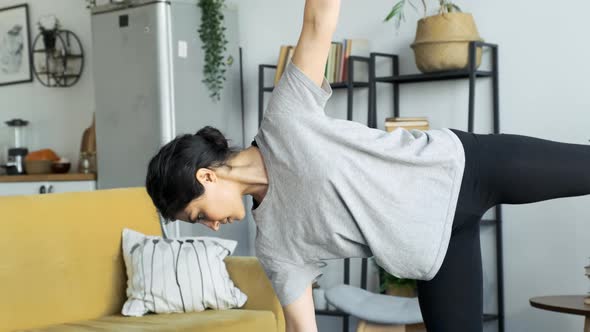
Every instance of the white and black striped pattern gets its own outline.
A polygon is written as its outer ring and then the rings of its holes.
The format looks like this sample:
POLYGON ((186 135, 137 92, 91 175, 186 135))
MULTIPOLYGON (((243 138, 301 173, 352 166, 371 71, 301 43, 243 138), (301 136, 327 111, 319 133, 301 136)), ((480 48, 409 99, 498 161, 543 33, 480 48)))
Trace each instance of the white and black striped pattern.
POLYGON ((213 237, 184 237, 167 239, 157 236, 148 236, 129 229, 124 229, 122 245, 127 272, 127 300, 122 309, 122 314, 128 316, 142 316, 149 312, 162 313, 202 311, 206 309, 228 309, 242 307, 247 300, 247 295, 235 286, 230 278, 223 259, 232 254, 237 244, 237 241, 213 237))

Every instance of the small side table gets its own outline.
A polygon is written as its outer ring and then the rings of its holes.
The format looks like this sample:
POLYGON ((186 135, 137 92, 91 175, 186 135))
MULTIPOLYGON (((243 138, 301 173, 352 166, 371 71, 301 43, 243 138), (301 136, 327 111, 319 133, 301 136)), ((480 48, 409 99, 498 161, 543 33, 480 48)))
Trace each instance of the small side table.
POLYGON ((584 298, 587 296, 581 295, 563 295, 559 296, 550 296, 534 297, 529 300, 531 305, 534 307, 546 310, 579 315, 585 316, 584 332, 590 332, 590 305, 584 304, 584 298))

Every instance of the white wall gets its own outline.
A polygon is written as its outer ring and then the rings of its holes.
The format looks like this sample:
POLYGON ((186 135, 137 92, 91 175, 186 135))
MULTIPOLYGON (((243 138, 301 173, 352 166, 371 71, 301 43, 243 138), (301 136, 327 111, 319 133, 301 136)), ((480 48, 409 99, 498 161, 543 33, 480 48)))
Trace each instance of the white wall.
MULTIPOLYGON (((584 41, 590 26, 585 14, 590 11, 590 3, 579 0, 569 2, 570 6, 558 6, 548 1, 471 0, 458 3, 466 10, 474 14, 482 38, 500 45, 500 108, 501 132, 527 135, 570 143, 587 144, 590 137, 590 121, 587 77, 590 73, 590 47, 584 41)), ((590 196, 549 201, 517 206, 504 205, 504 235, 506 331, 581 331, 583 322, 582 317, 549 312, 532 308, 527 301, 530 297, 539 295, 584 293, 589 287, 582 270, 590 255, 590 196)), ((93 101, 91 60, 88 55, 88 65, 81 80, 76 86, 66 89, 48 89, 37 83, 0 87, 0 120, 20 116, 33 121, 35 132, 32 148, 50 147, 70 158, 76 157, 82 131, 90 123, 93 101)), ((301 27, 303 1, 227 0, 239 6, 240 36, 244 57, 244 87, 246 107, 246 138, 255 136, 257 127, 257 84, 259 63, 275 63, 280 44, 295 44, 301 27)), ((384 24, 382 20, 395 1, 385 0, 358 1, 343 0, 340 21, 334 39, 355 38, 369 38, 374 51, 400 54, 401 73, 416 73, 411 48, 418 13, 407 11, 407 20, 396 34, 392 24, 384 24)), ((430 118, 432 126, 466 129, 467 86, 465 81, 416 84, 400 87, 402 115, 424 115, 430 118)), ((89 17, 82 0, 36 1, 30 1, 32 24, 41 14, 56 13, 64 24, 79 34, 89 56, 90 27, 89 17)), ((485 269, 484 282, 487 296, 485 300, 486 311, 493 311, 495 304, 493 292, 495 286, 493 266, 493 229, 484 229, 482 242, 485 269)), ((487 133, 491 129, 490 86, 488 81, 479 81, 476 96, 476 132, 487 133)), ((385 84, 378 89, 379 128, 383 128, 382 119, 391 114, 391 90, 385 84)), ((335 91, 326 111, 332 116, 345 117, 345 97, 343 91, 335 91)), ((341 264, 333 264, 319 283, 324 287, 341 282, 341 264)), ((366 91, 359 91, 355 98, 355 120, 366 122, 366 91)), ((320 331, 341 331, 340 318, 318 317, 320 331)), ((352 271, 352 284, 359 284, 359 272, 352 271)), ((0 0, 1 7, 22 2, 0 0)), ((251 239, 256 229, 251 222, 251 239)), ((378 65, 383 71, 389 69, 383 64, 378 65)), ((486 330, 495 331, 492 324, 486 330)))
MULTIPOLYGON (((36 0, 29 1, 15 0, 0 0, 0 8, 25 3, 29 4, 30 27, 33 40, 39 31, 36 24, 39 18, 48 14, 55 14, 59 19, 63 28, 71 30, 78 35, 84 48, 86 64, 80 80, 70 88, 48 88, 44 86, 34 78, 32 83, 27 83, 0 87, 0 144, 3 152, 8 143, 7 127, 3 121, 17 117, 30 121, 29 151, 45 148, 51 148, 60 156, 70 159, 73 169, 76 169, 82 135, 85 128, 91 125, 94 99, 90 45, 91 35, 89 14, 84 1, 72 0, 54 0, 50 1, 36 0)), ((0 161, 4 161, 5 157, 2 152, 0 161)))

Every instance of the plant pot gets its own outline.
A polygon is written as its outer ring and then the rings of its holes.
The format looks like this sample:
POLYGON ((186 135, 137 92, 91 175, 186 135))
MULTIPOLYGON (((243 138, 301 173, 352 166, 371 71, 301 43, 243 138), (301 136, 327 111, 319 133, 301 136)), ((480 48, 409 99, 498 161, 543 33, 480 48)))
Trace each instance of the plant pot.
MULTIPOLYGON (((419 70, 424 73, 442 71, 462 69, 466 69, 468 65, 468 46, 470 41, 484 41, 480 37, 474 21, 472 15, 468 13, 445 13, 424 18, 418 21, 415 41, 411 46, 414 52, 416 64, 419 70)), ((481 46, 476 49, 476 69, 481 63, 481 46)))
POLYGON ((410 298, 417 297, 417 293, 415 287, 410 285, 402 285, 404 286, 396 285, 390 285, 386 288, 385 292, 386 294, 391 296, 408 297, 410 298))

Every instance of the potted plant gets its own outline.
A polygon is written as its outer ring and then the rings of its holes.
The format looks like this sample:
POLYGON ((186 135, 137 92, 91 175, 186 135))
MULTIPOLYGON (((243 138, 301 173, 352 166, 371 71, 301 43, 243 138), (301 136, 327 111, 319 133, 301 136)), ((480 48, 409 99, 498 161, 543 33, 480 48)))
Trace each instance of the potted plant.
POLYGON ((38 26, 42 34, 43 40, 44 45, 46 50, 50 51, 55 49, 56 40, 58 32, 60 27, 60 23, 56 16, 52 15, 47 15, 41 17, 38 22, 38 26))
MULTIPOLYGON (((432 72, 449 70, 464 69, 468 67, 468 44, 472 41, 483 41, 480 37, 472 15, 464 12, 455 4, 447 0, 437 0, 439 5, 437 15, 427 16, 426 0, 421 0, 425 16, 418 21, 415 40, 411 46, 414 52, 417 67, 422 72, 432 72)), ((415 0, 399 0, 394 6, 385 19, 386 22, 392 19, 396 19, 398 28, 402 20, 405 20, 404 11, 407 4, 417 8, 411 1, 415 0)), ((476 50, 476 68, 481 64, 481 49, 479 46, 476 50)))
MULTIPOLYGON (((203 81, 211 92, 210 97, 214 100, 219 100, 221 91, 223 87, 223 81, 225 81, 225 65, 226 65, 224 53, 226 49, 227 40, 225 34, 226 29, 223 25, 223 21, 224 17, 222 11, 224 7, 224 0, 199 0, 198 6, 201 8, 201 24, 198 30, 205 54, 205 62, 203 72, 205 77, 203 81)), ((231 56, 227 60, 231 65, 231 56)))
POLYGON ((376 263, 374 257, 371 258, 375 264, 378 270, 379 280, 379 293, 393 296, 410 297, 417 297, 417 285, 415 279, 409 279, 399 278, 394 276, 390 274, 384 269, 376 263))

